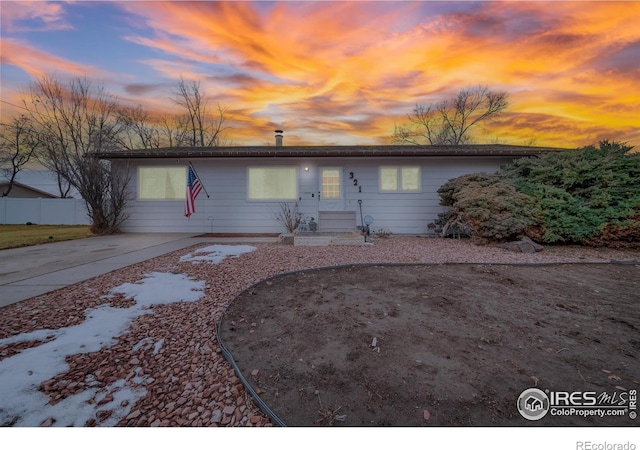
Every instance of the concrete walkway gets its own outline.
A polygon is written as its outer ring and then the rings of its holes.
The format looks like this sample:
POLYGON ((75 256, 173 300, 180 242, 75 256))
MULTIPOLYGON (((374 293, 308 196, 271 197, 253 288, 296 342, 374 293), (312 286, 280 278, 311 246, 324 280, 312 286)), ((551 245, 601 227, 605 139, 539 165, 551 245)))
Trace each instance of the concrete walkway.
POLYGON ((118 235, 95 237, 12 249, 0 250, 0 307, 5 306, 46 293, 137 263, 177 250, 201 243, 215 243, 260 242, 275 241, 270 238, 211 238, 199 237, 188 234, 166 233, 130 233, 118 235))

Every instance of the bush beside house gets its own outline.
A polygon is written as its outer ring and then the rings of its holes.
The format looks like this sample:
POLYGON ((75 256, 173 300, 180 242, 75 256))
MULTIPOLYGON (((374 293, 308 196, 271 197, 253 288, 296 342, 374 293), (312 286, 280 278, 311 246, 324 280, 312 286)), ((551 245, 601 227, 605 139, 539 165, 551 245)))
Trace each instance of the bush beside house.
POLYGON ((459 233, 469 235, 475 240, 479 242, 512 240, 522 235, 527 227, 535 220, 532 215, 535 205, 532 198, 524 194, 517 192, 516 187, 511 181, 502 175, 476 174, 469 174, 451 180, 444 184, 438 191, 442 199, 441 204, 454 207, 449 211, 440 215, 437 224, 442 227, 444 235, 459 233))
POLYGON ((522 158, 505 167, 495 175, 477 174, 465 175, 448 181, 438 190, 442 205, 452 208, 439 216, 439 224, 445 230, 454 224, 463 227, 466 233, 479 242, 504 241, 525 235, 540 243, 552 244, 565 243, 616 246, 640 245, 640 153, 630 153, 631 147, 621 143, 602 141, 598 148, 591 146, 576 150, 547 154, 537 158, 522 158))

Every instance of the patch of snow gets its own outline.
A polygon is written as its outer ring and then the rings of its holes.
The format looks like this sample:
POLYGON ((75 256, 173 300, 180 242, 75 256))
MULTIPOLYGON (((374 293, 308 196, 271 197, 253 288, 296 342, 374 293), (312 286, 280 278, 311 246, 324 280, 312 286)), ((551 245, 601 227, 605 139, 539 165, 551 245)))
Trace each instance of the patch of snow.
POLYGON ((146 377, 144 374, 142 367, 137 366, 134 370, 134 371, 136 375, 131 379, 137 384, 143 384, 145 381, 146 377))
POLYGON ((154 356, 158 354, 159 351, 162 347, 164 343, 165 339, 163 338, 162 338, 154 344, 154 348, 153 353, 154 356))
POLYGON ((127 386, 125 380, 119 379, 107 387, 108 392, 112 395, 113 400, 98 407, 94 411, 88 408, 86 417, 93 417, 98 411, 112 411, 110 417, 97 425, 104 427, 113 427, 130 413, 130 407, 139 399, 145 396, 148 392, 143 388, 134 388, 127 386), (128 403, 129 409, 120 405, 128 403))
MULTIPOLYGON (((95 352, 115 344, 116 338, 125 332, 136 317, 154 312, 148 308, 153 305, 198 300, 203 294, 204 282, 191 280, 186 275, 154 272, 146 275, 144 279, 136 283, 126 283, 114 288, 111 292, 124 294, 128 298, 134 298, 136 302, 131 308, 113 308, 105 304, 85 311, 85 321, 80 324, 56 330, 39 330, 0 340, 0 345, 35 340, 54 338, 38 346, 26 349, 17 354, 0 361, 0 425, 11 423, 16 418, 15 426, 37 426, 52 417, 55 426, 82 426, 100 410, 111 410, 113 414, 106 420, 97 424, 103 426, 112 426, 128 414, 131 406, 147 393, 141 386, 127 387, 125 380, 119 380, 106 388, 113 391, 114 400, 99 407, 86 403, 98 394, 98 389, 88 389, 70 396, 54 405, 49 404, 50 398, 38 390, 40 384, 70 369, 64 358, 72 355, 95 352)), ((135 380, 141 384, 144 380, 139 376, 135 380)))
POLYGON ((8 345, 23 342, 39 341, 43 341, 58 336, 62 332, 59 330, 41 329, 43 330, 36 330, 18 335, 8 337, 0 340, 0 346, 8 345))
POLYGON ((203 295, 204 281, 194 281, 182 274, 162 273, 155 272, 146 275, 148 278, 135 283, 125 283, 111 290, 110 292, 124 294, 126 298, 134 298, 136 302, 134 307, 145 308, 154 305, 160 305, 172 303, 179 301, 187 301, 189 302, 198 300, 203 295))
POLYGON ((189 261, 193 263, 208 262, 215 264, 219 263, 227 257, 238 257, 243 254, 252 252, 256 249, 255 247, 246 245, 212 245, 197 250, 192 253, 188 253, 180 258, 180 261, 189 261))
POLYGON ((152 339, 147 337, 139 341, 132 349, 133 351, 137 351, 138 350, 147 344, 149 344, 154 341, 152 339))

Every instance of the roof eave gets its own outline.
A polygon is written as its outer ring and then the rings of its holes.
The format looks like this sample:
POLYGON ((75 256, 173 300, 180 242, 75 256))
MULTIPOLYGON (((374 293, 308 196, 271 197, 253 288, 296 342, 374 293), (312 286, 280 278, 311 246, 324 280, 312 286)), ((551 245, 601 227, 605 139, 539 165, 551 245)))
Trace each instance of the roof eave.
POLYGON ((483 145, 465 146, 416 147, 410 146, 331 146, 267 147, 229 147, 146 149, 131 151, 119 151, 105 152, 94 154, 97 158, 109 160, 113 159, 182 158, 248 158, 263 157, 267 158, 298 157, 404 157, 412 156, 421 157, 459 157, 472 156, 495 157, 514 157, 537 156, 547 153, 568 150, 557 148, 483 145))

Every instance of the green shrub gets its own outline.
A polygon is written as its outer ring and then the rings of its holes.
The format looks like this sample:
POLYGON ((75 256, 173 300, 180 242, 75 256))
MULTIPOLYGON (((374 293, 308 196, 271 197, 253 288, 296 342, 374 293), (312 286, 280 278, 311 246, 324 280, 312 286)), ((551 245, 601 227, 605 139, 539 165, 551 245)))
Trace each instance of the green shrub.
POLYGON ((635 229, 640 226, 638 219, 640 212, 640 153, 629 153, 630 147, 621 143, 602 141, 599 148, 591 146, 576 150, 544 155, 543 157, 516 161, 501 172, 514 182, 519 191, 535 199, 542 218, 542 241, 548 243, 572 243, 607 242, 628 241, 635 233, 624 233, 625 228, 635 229), (608 237, 603 240, 603 233, 608 237))
POLYGON ((593 146, 544 155, 538 158, 522 158, 505 167, 496 175, 478 174, 467 175, 448 181, 438 191, 442 199, 441 204, 453 208, 439 217, 440 225, 457 221, 468 225, 471 236, 481 240, 501 241, 525 234, 538 242, 549 243, 573 243, 597 245, 638 245, 640 232, 640 153, 629 153, 631 147, 617 142, 602 141, 598 149, 593 146))

